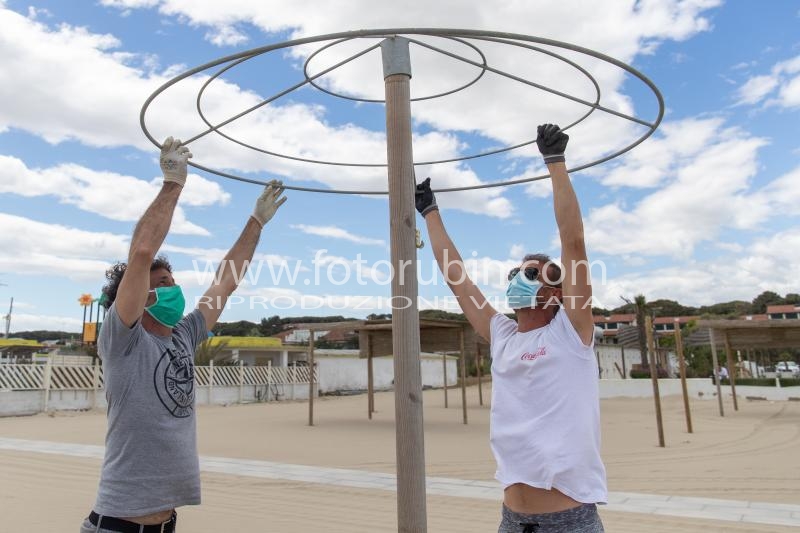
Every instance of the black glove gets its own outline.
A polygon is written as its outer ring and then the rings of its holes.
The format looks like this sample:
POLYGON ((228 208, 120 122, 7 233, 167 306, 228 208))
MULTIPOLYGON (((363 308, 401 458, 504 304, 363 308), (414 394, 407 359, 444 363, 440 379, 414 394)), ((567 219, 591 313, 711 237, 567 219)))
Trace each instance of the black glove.
POLYGON ((421 183, 416 185, 415 200, 415 205, 417 210, 423 217, 434 210, 438 210, 438 206, 436 202, 435 196, 430 186, 430 176, 421 183))
POLYGON ((566 148, 569 136, 561 131, 557 125, 550 124, 538 125, 536 143, 543 157, 545 164, 560 162, 565 162, 564 152, 566 148))

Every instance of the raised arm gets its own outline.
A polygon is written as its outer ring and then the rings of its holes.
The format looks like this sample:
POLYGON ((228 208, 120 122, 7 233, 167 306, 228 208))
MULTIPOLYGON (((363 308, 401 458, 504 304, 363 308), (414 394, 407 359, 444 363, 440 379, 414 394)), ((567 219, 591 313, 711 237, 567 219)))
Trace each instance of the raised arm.
POLYGON ((591 342, 594 332, 594 328, 591 306, 592 288, 584 238, 583 224, 579 204, 566 169, 564 153, 569 138, 557 125, 547 124, 538 127, 537 144, 549 171, 552 180, 555 216, 561 242, 564 279, 562 283, 563 304, 570 321, 586 346, 591 342))
POLYGON ((445 229, 435 198, 430 186, 430 177, 417 186, 416 195, 416 208, 424 217, 428 232, 430 244, 440 269, 446 282, 457 299, 462 310, 475 331, 485 339, 490 341, 490 323, 492 318, 497 312, 489 303, 483 294, 469 277, 461 256, 445 229))
POLYGON ((266 187, 258 199, 253 213, 248 219, 238 239, 226 255, 219 267, 215 276, 215 280, 198 303, 198 308, 204 317, 207 330, 210 331, 216 323, 224 308, 230 295, 234 292, 249 266, 252 259, 264 225, 272 218, 279 207, 286 201, 286 197, 281 197, 284 190, 280 182, 274 182, 266 187))
POLYGON ((160 164, 164 177, 163 186, 138 223, 132 236, 126 269, 118 290, 115 305, 118 316, 125 326, 131 327, 141 318, 148 295, 150 267, 155 256, 162 244, 170 227, 175 207, 187 177, 187 160, 192 156, 187 147, 181 145, 181 140, 168 137, 161 148, 160 164))

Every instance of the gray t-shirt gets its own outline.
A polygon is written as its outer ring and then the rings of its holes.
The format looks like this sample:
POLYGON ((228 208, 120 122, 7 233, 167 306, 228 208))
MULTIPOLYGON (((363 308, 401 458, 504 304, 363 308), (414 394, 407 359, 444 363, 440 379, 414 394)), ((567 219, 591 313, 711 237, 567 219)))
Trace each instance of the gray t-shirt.
POLYGON ((141 516, 181 506, 200 503, 200 481, 196 434, 194 378, 194 355, 196 347, 207 335, 204 318, 198 309, 182 319, 173 330, 172 337, 161 337, 150 334, 138 322, 131 328, 123 325, 113 304, 102 326, 98 342, 98 351, 103 361, 104 381, 108 406, 108 424, 105 453, 95 510, 98 514, 119 517, 141 516))

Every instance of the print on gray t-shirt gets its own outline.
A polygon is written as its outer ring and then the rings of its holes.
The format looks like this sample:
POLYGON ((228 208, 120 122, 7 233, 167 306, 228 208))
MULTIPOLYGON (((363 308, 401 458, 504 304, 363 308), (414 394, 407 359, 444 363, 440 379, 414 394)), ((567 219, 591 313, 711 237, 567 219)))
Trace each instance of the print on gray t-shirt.
POLYGON ((102 326, 98 341, 98 352, 103 362, 104 382, 108 404, 108 430, 106 436, 106 447, 95 511, 103 515, 122 517, 140 516, 180 506, 200 503, 200 486, 194 403, 194 355, 197 345, 206 338, 205 320, 198 309, 182 319, 173 330, 172 337, 159 337, 146 332, 139 321, 130 329, 122 323, 113 304, 102 326))

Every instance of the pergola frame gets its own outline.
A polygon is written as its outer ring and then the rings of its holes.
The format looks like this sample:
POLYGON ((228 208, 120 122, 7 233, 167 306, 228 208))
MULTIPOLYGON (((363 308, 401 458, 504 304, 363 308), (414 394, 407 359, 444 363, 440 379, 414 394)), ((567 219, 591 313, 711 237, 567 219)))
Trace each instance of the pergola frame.
MULTIPOLYGON (((483 406, 481 363, 488 343, 476 334, 467 321, 434 319, 420 319, 420 352, 441 353, 444 365, 449 354, 458 354, 462 401, 462 415, 464 424, 468 424, 466 393, 466 365, 467 357, 472 351, 478 371, 479 405, 483 406)), ((309 365, 313 369, 315 362, 314 347, 315 333, 320 331, 351 330, 358 333, 360 357, 367 359, 368 387, 367 413, 370 420, 375 412, 373 370, 373 357, 393 355, 392 333, 393 329, 391 320, 356 320, 340 322, 313 324, 303 328, 310 331, 309 345, 306 349, 309 365)), ((313 405, 315 381, 312 374, 309 385, 309 425, 314 425, 313 405)), ((446 369, 443 375, 444 407, 448 408, 448 388, 446 378, 446 369)))
MULTIPOLYGON (((758 321, 741 320, 701 320, 696 323, 699 329, 709 329, 714 374, 718 366, 717 348, 719 344, 723 345, 725 350, 731 388, 733 398, 734 410, 738 410, 738 402, 735 387, 736 375, 733 354, 734 349, 739 350, 781 348, 793 348, 800 347, 800 319, 790 319, 758 321)), ((720 379, 715 379, 719 406, 720 416, 724 416, 720 379)))

